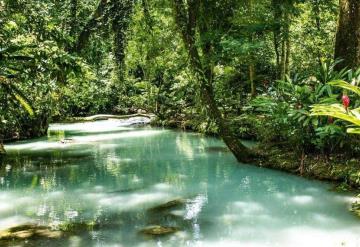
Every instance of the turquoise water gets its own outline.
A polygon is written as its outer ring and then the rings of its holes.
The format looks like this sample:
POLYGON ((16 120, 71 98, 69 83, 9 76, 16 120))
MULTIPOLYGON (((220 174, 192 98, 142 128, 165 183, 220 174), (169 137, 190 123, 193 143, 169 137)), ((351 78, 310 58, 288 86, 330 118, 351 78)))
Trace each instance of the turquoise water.
POLYGON ((222 148, 224 144, 218 139, 191 133, 146 127, 130 127, 118 120, 76 124, 55 124, 51 126, 48 137, 7 145, 8 156, 0 166, 0 229, 31 222, 50 226, 56 229, 70 223, 84 223, 97 226, 90 229, 83 229, 60 240, 37 240, 33 246, 251 246, 360 246, 360 221, 348 211, 352 196, 331 191, 331 185, 305 179, 280 172, 237 163, 231 154, 222 148), (151 238, 138 233, 144 228, 151 225, 174 226, 181 230, 169 236, 151 238), (152 213, 149 208, 180 198, 185 200, 186 204, 164 212, 152 213))

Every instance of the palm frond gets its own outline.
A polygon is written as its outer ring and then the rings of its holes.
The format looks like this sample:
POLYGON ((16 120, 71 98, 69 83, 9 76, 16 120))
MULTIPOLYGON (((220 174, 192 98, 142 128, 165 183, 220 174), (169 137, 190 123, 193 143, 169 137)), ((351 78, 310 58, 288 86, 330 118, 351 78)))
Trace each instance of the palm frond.
POLYGON ((25 98, 24 98, 20 95, 16 93, 14 95, 15 98, 22 106, 28 113, 30 116, 34 116, 34 112, 32 108, 25 98))
POLYGON ((359 95, 360 95, 360 88, 356 86, 352 85, 349 83, 343 80, 334 80, 328 83, 330 84, 330 85, 342 88, 353 92, 359 95))
POLYGON ((15 100, 27 111, 30 116, 34 116, 35 114, 33 109, 29 102, 20 90, 18 89, 13 85, 7 82, 7 78, 3 77, 0 76, 0 86, 3 86, 8 94, 9 95, 15 100))
POLYGON ((360 120, 359 116, 360 114, 358 110, 356 109, 347 111, 342 105, 338 104, 334 104, 330 105, 314 105, 311 111, 311 115, 314 116, 328 116, 340 119, 351 123, 355 125, 360 126, 360 120))
POLYGON ((360 134, 360 128, 348 128, 347 131, 347 133, 352 134, 360 134))

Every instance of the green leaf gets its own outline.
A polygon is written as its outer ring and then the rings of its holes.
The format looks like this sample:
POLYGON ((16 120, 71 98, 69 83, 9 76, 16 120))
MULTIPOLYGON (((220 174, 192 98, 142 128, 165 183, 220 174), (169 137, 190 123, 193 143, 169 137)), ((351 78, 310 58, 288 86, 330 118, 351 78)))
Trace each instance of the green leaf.
POLYGON ((15 95, 14 93, 14 96, 16 99, 29 114, 30 116, 34 116, 34 112, 31 106, 30 105, 23 97, 16 93, 15 95))
POLYGON ((330 105, 314 105, 311 111, 311 115, 314 116, 330 116, 336 118, 338 118, 343 120, 354 124, 358 126, 360 126, 360 118, 358 118, 358 112, 356 109, 351 111, 346 111, 342 105, 338 104, 334 104, 330 105))
POLYGON ((329 82, 329 86, 330 85, 342 88, 353 92, 359 95, 360 95, 360 88, 356 86, 350 84, 343 80, 336 80, 329 82))
POLYGON ((347 133, 352 134, 360 134, 360 128, 348 128, 347 131, 347 133))

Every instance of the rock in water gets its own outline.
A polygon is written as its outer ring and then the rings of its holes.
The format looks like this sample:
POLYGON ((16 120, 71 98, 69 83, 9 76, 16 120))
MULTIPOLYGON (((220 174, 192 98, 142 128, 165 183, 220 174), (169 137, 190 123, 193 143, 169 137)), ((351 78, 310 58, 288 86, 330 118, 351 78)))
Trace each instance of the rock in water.
POLYGON ((52 231, 49 227, 36 225, 32 224, 23 224, 25 225, 21 225, 7 229, 7 230, 0 231, 0 244, 2 241, 11 240, 16 240, 39 239, 56 239, 61 237, 63 232, 59 231, 52 231))
POLYGON ((182 199, 177 199, 170 201, 160 205, 154 207, 149 209, 149 211, 154 212, 162 211, 167 210, 178 207, 183 206, 186 202, 186 200, 182 199))
POLYGON ((68 138, 66 138, 61 140, 60 139, 60 143, 65 144, 74 143, 74 139, 68 138))
POLYGON ((114 191, 106 192, 110 194, 126 193, 130 193, 144 189, 143 187, 138 187, 140 188, 133 188, 123 189, 114 191))
POLYGON ((179 228, 175 227, 173 227, 154 225, 156 226, 150 226, 143 229, 139 232, 142 234, 154 236, 162 236, 172 234, 177 232, 178 230, 179 232, 179 228))

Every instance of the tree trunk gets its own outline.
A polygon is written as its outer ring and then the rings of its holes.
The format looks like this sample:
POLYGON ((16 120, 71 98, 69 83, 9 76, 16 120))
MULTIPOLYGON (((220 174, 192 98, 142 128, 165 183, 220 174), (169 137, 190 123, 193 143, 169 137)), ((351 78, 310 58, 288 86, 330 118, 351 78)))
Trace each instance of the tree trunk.
POLYGON ((279 43, 279 37, 276 32, 277 31, 273 31, 273 37, 274 47, 276 59, 276 78, 279 78, 280 76, 279 70, 280 66, 280 60, 279 43))
POLYGON ((357 69, 360 64, 360 0, 339 0, 340 8, 340 13, 338 23, 338 27, 336 36, 335 51, 335 59, 343 59, 343 61, 336 66, 336 70, 340 70, 346 67, 352 69, 357 69))
MULTIPOLYGON (((197 80, 199 82, 201 99, 208 111, 208 113, 212 120, 217 124, 219 131, 219 136, 223 139, 225 143, 238 160, 245 162, 249 161, 251 155, 250 150, 243 145, 233 134, 228 124, 223 117, 218 107, 214 97, 214 93, 212 83, 210 79, 212 75, 210 67, 208 63, 204 66, 202 63, 199 53, 195 44, 196 30, 196 23, 199 7, 199 1, 193 0, 188 0, 188 4, 187 8, 182 0, 173 0, 174 6, 175 21, 178 26, 179 27, 184 44, 189 54, 189 58, 192 69, 197 80)), ((206 45, 202 49, 206 49, 206 45)))
POLYGON ((255 76, 255 67, 253 63, 251 62, 249 66, 249 77, 251 89, 251 96, 254 97, 256 96, 256 89, 254 80, 255 76))
POLYGON ((125 51, 127 43, 127 33, 133 8, 133 0, 126 0, 122 1, 117 0, 113 4, 111 12, 113 13, 112 28, 114 35, 114 47, 113 45, 116 67, 116 71, 117 77, 119 82, 123 82, 125 78, 125 51))
POLYGON ((285 80, 287 75, 288 76, 289 76, 290 56, 291 47, 290 46, 290 33, 289 35, 290 29, 290 23, 289 25, 290 18, 289 13, 284 13, 285 16, 283 22, 284 22, 282 32, 282 36, 283 36, 281 44, 281 62, 280 67, 281 65, 280 72, 281 77, 280 75, 281 80, 285 80))
POLYGON ((99 24, 105 12, 109 0, 100 0, 100 1, 97 8, 94 12, 89 20, 85 25, 81 31, 76 42, 74 48, 71 50, 78 52, 80 52, 87 44, 89 42, 90 36, 99 24))
MULTIPOLYGON (((255 81, 255 66, 254 64, 255 56, 253 51, 250 52, 249 65, 249 79, 251 91, 251 96, 253 99, 256 95, 256 91, 255 81)), ((248 7, 249 15, 251 18, 254 18, 253 13, 253 2, 252 0, 248 0, 247 3, 248 7)), ((249 38, 250 43, 253 43, 254 37, 254 33, 250 33, 249 38)))
POLYGON ((272 0, 272 6, 274 18, 274 26, 273 30, 274 36, 274 45, 276 57, 277 69, 277 77, 281 79, 285 81, 286 75, 289 75, 290 56, 291 55, 290 50, 290 22, 291 10, 293 7, 293 2, 291 1, 272 0))
POLYGON ((281 78, 281 54, 280 50, 281 42, 281 26, 280 24, 282 16, 282 12, 280 6, 279 0, 272 0, 272 7, 274 19, 273 20, 274 24, 273 33, 273 37, 274 47, 276 58, 276 67, 277 71, 276 72, 276 76, 277 78, 281 78))
POLYGON ((286 40, 286 51, 285 68, 285 75, 290 76, 290 64, 291 48, 290 37, 288 36, 286 40))
POLYGON ((281 80, 285 80, 285 76, 286 72, 285 68, 286 66, 286 44, 285 40, 282 40, 281 45, 281 53, 280 66, 279 71, 280 69, 280 78, 281 80))
MULTIPOLYGON (((317 30, 320 34, 322 30, 321 26, 320 13, 320 4, 319 0, 315 0, 315 3, 313 5, 312 11, 315 18, 315 21, 317 29, 317 30)), ((320 44, 318 44, 319 46, 316 52, 317 54, 318 63, 321 68, 322 65, 322 54, 320 48, 320 44)))
POLYGON ((150 32, 152 32, 153 28, 153 19, 150 13, 149 4, 148 5, 148 0, 142 0, 142 6, 145 19, 145 21, 150 32))
POLYGON ((76 32, 77 20, 77 16, 78 0, 71 0, 70 5, 70 24, 69 22, 70 28, 70 36, 73 37, 75 36, 76 32))

